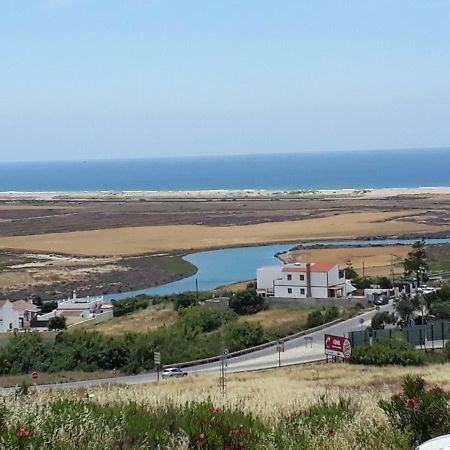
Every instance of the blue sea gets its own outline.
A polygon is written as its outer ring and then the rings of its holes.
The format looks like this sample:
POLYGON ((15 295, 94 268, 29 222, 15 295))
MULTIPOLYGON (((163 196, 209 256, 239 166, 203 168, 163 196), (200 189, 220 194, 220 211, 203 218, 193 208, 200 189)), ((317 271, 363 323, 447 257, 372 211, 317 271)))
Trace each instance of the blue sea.
POLYGON ((358 151, 232 156, 180 157, 119 160, 100 160, 57 162, 0 163, 0 191, 48 192, 57 191, 114 191, 219 190, 248 189, 283 190, 408 187, 432 187, 450 186, 450 148, 437 149, 358 151))

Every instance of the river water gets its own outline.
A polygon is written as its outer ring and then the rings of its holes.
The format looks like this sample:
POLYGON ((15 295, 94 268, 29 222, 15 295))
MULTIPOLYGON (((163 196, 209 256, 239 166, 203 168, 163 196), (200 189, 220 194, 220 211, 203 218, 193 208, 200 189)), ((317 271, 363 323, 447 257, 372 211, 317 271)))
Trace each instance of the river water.
MULTIPOLYGON (((233 248, 208 251, 194 253, 184 256, 185 260, 195 265, 198 269, 196 274, 187 278, 156 287, 107 295, 104 296, 105 300, 117 299, 144 294, 158 294, 162 295, 187 291, 195 291, 197 280, 198 290, 209 290, 224 285, 243 280, 255 279, 256 275, 256 269, 262 266, 282 264, 275 254, 281 252, 286 251, 297 245, 302 244, 305 248, 322 244, 329 246, 361 246, 382 245, 413 244, 416 240, 387 239, 368 241, 355 240, 337 241, 319 241, 303 243, 297 242, 281 244, 233 248)), ((450 238, 426 239, 425 242, 430 245, 435 244, 450 243, 450 238)))

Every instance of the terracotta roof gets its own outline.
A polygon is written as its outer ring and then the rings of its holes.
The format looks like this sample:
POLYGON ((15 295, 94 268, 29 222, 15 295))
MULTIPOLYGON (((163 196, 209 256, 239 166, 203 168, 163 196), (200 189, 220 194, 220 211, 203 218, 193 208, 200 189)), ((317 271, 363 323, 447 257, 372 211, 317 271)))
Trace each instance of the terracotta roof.
MULTIPOLYGON (((321 262, 317 263, 311 263, 311 269, 310 267, 311 272, 327 272, 329 271, 337 265, 337 263, 327 262, 321 262)), ((292 264, 288 264, 283 267, 282 272, 299 272, 304 273, 306 272, 306 268, 307 267, 298 265, 292 264)))
POLYGON ((329 262, 320 262, 316 263, 312 263, 311 267, 311 271, 314 272, 327 272, 329 271, 337 265, 337 263, 329 262))
POLYGON ((26 301, 22 300, 18 300, 12 303, 13 306, 13 310, 18 311, 38 311, 38 308, 34 305, 26 301))
POLYGON ((287 265, 283 267, 282 272, 302 272, 302 273, 306 272, 306 268, 301 266, 289 265, 287 265))

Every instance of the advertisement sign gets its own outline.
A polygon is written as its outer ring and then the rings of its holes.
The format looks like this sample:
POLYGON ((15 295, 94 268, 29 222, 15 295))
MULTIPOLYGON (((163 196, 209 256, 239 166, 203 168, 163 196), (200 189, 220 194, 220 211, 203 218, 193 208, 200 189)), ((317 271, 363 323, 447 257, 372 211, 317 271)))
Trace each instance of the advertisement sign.
POLYGON ((347 359, 351 357, 351 345, 350 341, 346 338, 342 336, 337 336, 333 335, 325 334, 324 338, 325 348, 325 354, 331 356, 335 356, 347 359))

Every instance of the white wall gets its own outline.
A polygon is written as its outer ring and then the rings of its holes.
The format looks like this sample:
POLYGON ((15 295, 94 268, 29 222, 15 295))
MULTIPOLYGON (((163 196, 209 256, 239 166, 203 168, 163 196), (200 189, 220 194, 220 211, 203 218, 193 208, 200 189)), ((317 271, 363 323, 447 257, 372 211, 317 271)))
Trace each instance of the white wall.
POLYGON ((0 323, 0 332, 5 332, 9 330, 13 330, 15 328, 20 328, 20 323, 19 318, 23 316, 23 312, 15 311, 14 312, 12 303, 7 299, 3 306, 0 310, 0 318, 2 319, 0 323))
POLYGON ((305 287, 291 286, 293 287, 282 285, 275 285, 275 289, 274 294, 275 297, 288 298, 306 298, 307 291, 306 289, 306 285, 305 287), (302 295, 301 293, 301 289, 304 289, 304 293, 302 295), (293 289, 291 293, 288 292, 289 289, 293 289))
POLYGON ((273 281, 282 276, 282 266, 271 266, 269 267, 263 267, 257 269, 257 289, 263 289, 268 290, 266 289, 273 290, 273 281))

